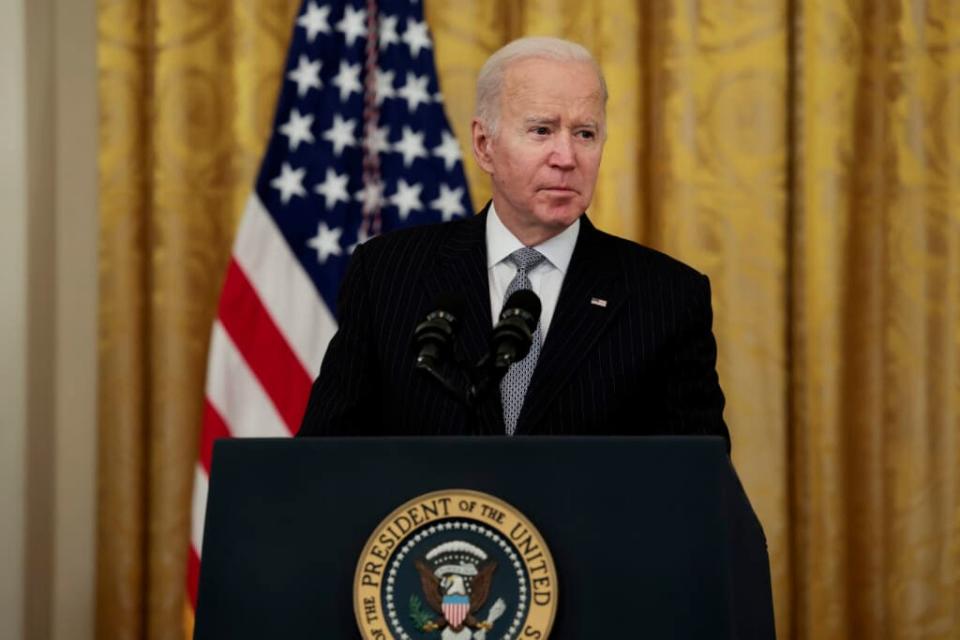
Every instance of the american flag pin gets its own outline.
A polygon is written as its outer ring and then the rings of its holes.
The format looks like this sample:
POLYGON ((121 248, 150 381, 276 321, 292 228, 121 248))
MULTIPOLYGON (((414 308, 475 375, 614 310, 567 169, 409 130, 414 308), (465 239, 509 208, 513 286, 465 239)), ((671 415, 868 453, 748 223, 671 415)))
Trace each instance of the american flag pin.
POLYGON ((607 300, 599 298, 593 297, 590 301, 591 304, 600 307, 605 308, 607 305, 607 300))

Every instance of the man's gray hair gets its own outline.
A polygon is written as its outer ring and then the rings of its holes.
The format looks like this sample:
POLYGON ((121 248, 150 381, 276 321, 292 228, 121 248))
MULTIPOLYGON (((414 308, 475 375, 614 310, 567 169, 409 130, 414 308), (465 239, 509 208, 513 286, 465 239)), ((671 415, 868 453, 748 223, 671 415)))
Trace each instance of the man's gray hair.
POLYGON ((500 106, 499 101, 503 89, 505 73, 511 64, 525 59, 538 58, 562 62, 581 62, 593 65, 601 88, 603 105, 605 110, 608 96, 607 86, 600 66, 590 52, 582 45, 569 41, 551 37, 524 37, 511 42, 492 54, 482 67, 478 76, 477 85, 475 115, 489 131, 490 135, 495 135, 499 126, 500 106))

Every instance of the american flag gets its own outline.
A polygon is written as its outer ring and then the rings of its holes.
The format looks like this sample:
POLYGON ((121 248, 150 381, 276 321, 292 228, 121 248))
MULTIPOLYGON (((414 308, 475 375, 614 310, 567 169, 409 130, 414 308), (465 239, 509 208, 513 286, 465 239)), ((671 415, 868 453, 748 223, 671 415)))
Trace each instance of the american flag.
POLYGON ((336 302, 339 286, 354 246, 368 238, 391 229, 464 217, 472 210, 459 147, 446 119, 433 58, 433 44, 418 0, 362 0, 326 2, 306 0, 296 19, 272 133, 255 187, 246 207, 231 256, 210 343, 200 455, 195 472, 187 594, 195 608, 213 440, 223 437, 284 437, 297 431, 312 383, 336 326, 336 302))

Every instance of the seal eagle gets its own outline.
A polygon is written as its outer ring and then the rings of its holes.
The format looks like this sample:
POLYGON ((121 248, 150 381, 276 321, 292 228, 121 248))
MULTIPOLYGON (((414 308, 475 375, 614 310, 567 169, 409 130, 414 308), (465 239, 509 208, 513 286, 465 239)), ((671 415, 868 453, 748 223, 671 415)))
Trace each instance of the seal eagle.
POLYGON ((427 562, 417 559, 414 564, 420 576, 421 586, 427 603, 440 617, 424 625, 422 630, 428 632, 442 629, 448 625, 453 632, 459 631, 465 626, 473 630, 483 629, 488 631, 493 625, 477 620, 475 615, 487 601, 497 563, 491 560, 483 563, 476 567, 469 565, 472 570, 465 575, 472 575, 468 589, 464 576, 454 571, 438 576, 427 562))

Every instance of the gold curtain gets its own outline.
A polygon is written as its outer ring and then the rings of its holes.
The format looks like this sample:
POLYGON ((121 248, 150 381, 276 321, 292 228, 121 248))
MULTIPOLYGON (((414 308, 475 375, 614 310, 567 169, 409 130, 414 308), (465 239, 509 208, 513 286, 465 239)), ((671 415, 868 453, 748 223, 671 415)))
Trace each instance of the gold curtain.
MULTIPOLYGON (((710 275, 714 290, 715 328, 736 465, 768 535, 779 638, 960 638, 960 4, 954 0, 526 0, 426 1, 448 113, 466 151, 476 72, 489 53, 520 34, 551 34, 581 41, 598 56, 609 82, 608 140, 592 217, 606 230, 664 249, 710 275)), ((201 410, 207 340, 231 240, 268 134, 286 46, 299 0, 101 0, 98 20, 101 112, 100 486, 97 613, 99 638, 181 638, 190 496, 201 410)), ((476 204, 490 195, 483 175, 469 157, 466 164, 476 204)))

